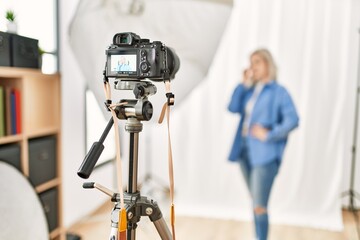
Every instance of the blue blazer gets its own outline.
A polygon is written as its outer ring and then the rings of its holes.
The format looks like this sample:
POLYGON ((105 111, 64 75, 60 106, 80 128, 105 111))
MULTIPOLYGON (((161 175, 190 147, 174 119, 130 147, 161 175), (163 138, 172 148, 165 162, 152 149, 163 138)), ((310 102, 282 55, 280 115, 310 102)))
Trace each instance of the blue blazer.
MULTIPOLYGON (((293 102, 289 94, 285 88, 281 86, 275 81, 271 81, 265 85, 258 97, 253 109, 253 110, 250 120, 250 128, 255 124, 259 124, 268 129, 269 131, 267 138, 264 142, 253 137, 249 131, 247 138, 248 144, 248 152, 251 163, 253 166, 265 164, 274 161, 281 161, 283 153, 287 140, 288 135, 290 131, 297 127, 299 122, 299 118, 293 102)), ((228 109, 231 112, 240 114, 241 118, 229 157, 229 161, 236 161, 240 160, 242 145, 242 133, 245 110, 245 106, 253 93, 254 87, 248 88, 244 85, 240 84, 235 89, 230 102, 228 109)))

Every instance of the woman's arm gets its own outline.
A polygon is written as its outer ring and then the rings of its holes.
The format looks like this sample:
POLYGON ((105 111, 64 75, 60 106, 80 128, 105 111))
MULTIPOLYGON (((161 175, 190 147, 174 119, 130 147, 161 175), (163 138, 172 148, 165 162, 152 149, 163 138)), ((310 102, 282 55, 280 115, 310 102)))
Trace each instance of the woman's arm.
POLYGON ((239 84, 235 89, 231 98, 230 104, 228 106, 228 110, 231 112, 235 113, 239 113, 242 111, 244 102, 244 98, 246 91, 250 88, 248 88, 243 84, 239 84))
POLYGON ((266 141, 277 141, 286 139, 288 135, 292 130, 298 126, 299 122, 299 118, 294 104, 288 92, 283 88, 283 90, 281 94, 280 105, 280 112, 282 120, 281 122, 276 124, 268 133, 267 136, 266 141))
POLYGON ((252 78, 253 74, 252 69, 248 68, 243 71, 243 74, 242 83, 237 86, 233 93, 230 104, 229 103, 228 109, 230 112, 237 113, 241 113, 244 107, 244 99, 246 91, 247 91, 253 86, 253 82, 252 78))

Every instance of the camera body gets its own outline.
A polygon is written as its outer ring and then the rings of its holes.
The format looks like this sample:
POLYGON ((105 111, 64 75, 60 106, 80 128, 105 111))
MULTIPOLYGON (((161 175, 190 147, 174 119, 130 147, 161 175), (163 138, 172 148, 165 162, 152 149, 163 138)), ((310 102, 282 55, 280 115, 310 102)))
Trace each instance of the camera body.
POLYGON ((162 42, 158 41, 150 42, 150 39, 142 39, 134 33, 128 32, 123 33, 118 33, 114 35, 113 42, 106 51, 107 59, 105 73, 106 77, 119 78, 129 80, 139 80, 147 78, 154 81, 161 81, 173 79, 180 66, 180 62, 178 57, 174 51, 170 48, 165 46, 162 42))

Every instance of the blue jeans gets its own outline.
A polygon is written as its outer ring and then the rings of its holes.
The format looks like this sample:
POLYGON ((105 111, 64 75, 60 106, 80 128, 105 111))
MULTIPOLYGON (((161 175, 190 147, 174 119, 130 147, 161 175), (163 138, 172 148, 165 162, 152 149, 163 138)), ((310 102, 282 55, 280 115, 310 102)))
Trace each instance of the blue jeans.
POLYGON ((261 166, 252 166, 248 154, 248 150, 246 144, 246 139, 243 139, 243 147, 240 161, 240 165, 241 169, 252 199, 254 211, 254 216, 256 235, 258 240, 267 240, 269 222, 267 210, 268 202, 272 186, 275 178, 278 172, 279 164, 276 160, 261 166), (256 211, 259 207, 260 208, 266 211, 256 211))

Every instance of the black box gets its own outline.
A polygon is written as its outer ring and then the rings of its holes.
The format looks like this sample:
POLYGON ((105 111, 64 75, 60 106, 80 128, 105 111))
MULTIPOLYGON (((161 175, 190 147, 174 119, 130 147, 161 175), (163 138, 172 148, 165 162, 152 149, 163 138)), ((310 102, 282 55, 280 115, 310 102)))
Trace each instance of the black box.
POLYGON ((81 240, 81 237, 80 236, 73 233, 67 233, 66 236, 66 240, 81 240))
POLYGON ((12 34, 11 37, 11 50, 12 58, 11 56, 12 66, 14 67, 35 68, 39 68, 39 55, 38 40, 14 34, 12 34))
POLYGON ((58 206, 58 189, 54 188, 39 194, 42 202, 45 214, 47 219, 49 230, 50 232, 57 228, 58 226, 58 213, 59 215, 58 206))
POLYGON ((11 37, 10 37, 11 35, 5 32, 0 32, 0 66, 11 66, 11 55, 10 51, 11 47, 10 45, 11 37))
POLYGON ((20 146, 17 144, 8 144, 0 146, 0 161, 3 161, 10 164, 15 167, 20 171, 21 171, 21 162, 20 146))
POLYGON ((29 140, 29 178, 32 183, 37 186, 55 178, 56 178, 56 136, 50 136, 48 137, 37 138, 29 140))

